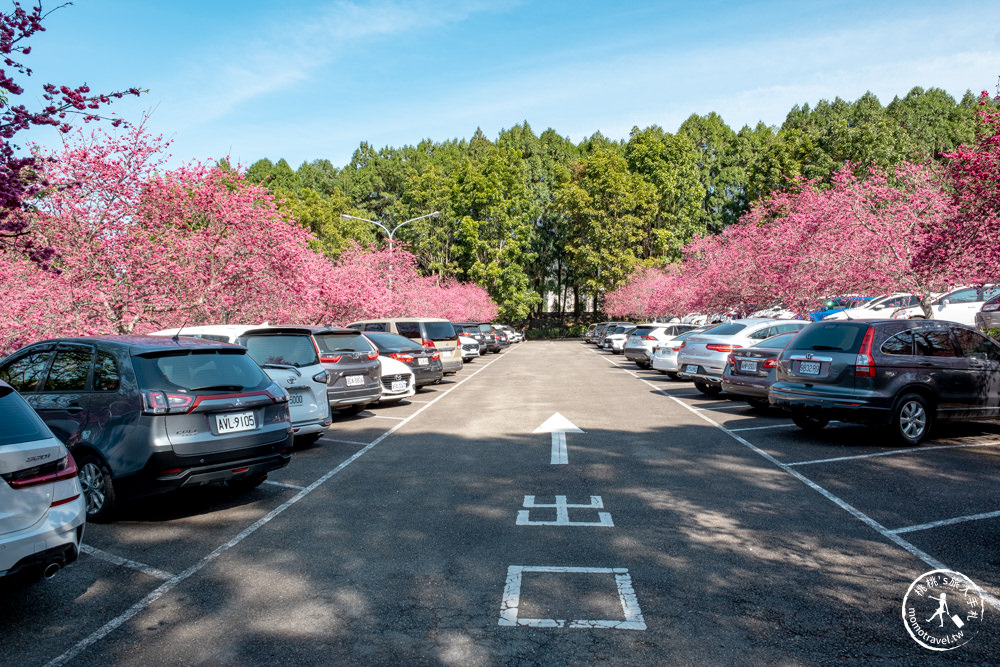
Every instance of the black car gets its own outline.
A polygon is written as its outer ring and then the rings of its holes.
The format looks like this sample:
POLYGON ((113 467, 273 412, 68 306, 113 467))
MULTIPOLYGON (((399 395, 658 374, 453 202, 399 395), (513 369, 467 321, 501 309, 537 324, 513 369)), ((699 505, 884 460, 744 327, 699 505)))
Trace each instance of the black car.
POLYGON ((474 322, 451 322, 456 330, 463 335, 469 336, 473 338, 481 344, 484 353, 498 353, 502 350, 497 338, 496 333, 490 323, 474 322))
POLYGON ((808 431, 823 428, 830 420, 891 426, 900 440, 912 445, 924 440, 936 420, 1000 418, 1000 344, 967 325, 935 320, 871 320, 867 321, 821 321, 806 326, 781 353, 769 397, 770 403, 790 411, 795 424, 808 431))
POLYGON ((763 409, 769 407, 769 390, 774 381, 778 358, 786 345, 799 334, 797 330, 772 336, 749 347, 737 348, 730 353, 727 365, 720 382, 721 389, 731 398, 745 401, 755 408, 763 409))
POLYGON ((387 356, 408 365, 414 374, 415 386, 420 387, 432 384, 440 383, 443 378, 443 369, 439 354, 434 348, 426 348, 413 342, 408 338, 394 334, 377 332, 367 332, 363 335, 374 345, 380 356, 387 356))
POLYGON ((250 489, 265 481, 268 472, 289 464, 294 438, 288 410, 288 394, 266 375, 241 346, 208 340, 157 336, 108 336, 54 339, 36 343, 11 354, 0 363, 0 378, 18 390, 75 457, 87 505, 88 521, 108 520, 126 496, 141 496, 215 482, 226 482, 235 488, 250 489))

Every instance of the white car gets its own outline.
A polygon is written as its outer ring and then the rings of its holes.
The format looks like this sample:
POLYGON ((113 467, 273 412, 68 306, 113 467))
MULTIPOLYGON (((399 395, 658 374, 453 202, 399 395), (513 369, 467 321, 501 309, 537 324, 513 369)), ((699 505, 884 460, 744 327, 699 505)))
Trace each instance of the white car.
POLYGON ((919 308, 919 297, 908 293, 895 293, 878 297, 857 308, 851 308, 826 316, 823 320, 865 320, 887 318, 896 310, 902 308, 907 308, 915 306, 919 308))
POLYGON ((714 396, 721 393, 721 378, 725 370, 729 355, 734 349, 750 346, 778 334, 799 330, 809 323, 803 320, 743 319, 721 324, 707 331, 686 338, 683 346, 678 355, 678 374, 681 379, 692 380, 698 390, 707 395, 714 396))
POLYGON ((463 362, 466 362, 482 355, 484 351, 483 347, 475 338, 463 334, 459 334, 459 341, 463 362))
POLYGON ((508 339, 511 343, 516 343, 523 342, 524 337, 521 332, 507 325, 500 324, 498 325, 494 325, 495 328, 500 329, 507 335, 508 339))
POLYGON ((679 351, 683 348, 685 339, 691 336, 708 330, 708 328, 700 327, 680 334, 663 343, 656 346, 652 349, 650 365, 654 369, 674 379, 678 379, 678 367, 677 363, 679 351))
POLYGON ((611 350, 613 354, 621 354, 627 339, 630 333, 635 327, 634 325, 616 327, 611 333, 605 335, 603 345, 603 349, 611 350))
MULTIPOLYGON (((979 287, 961 287, 950 291, 932 301, 930 319, 956 322, 975 327, 975 317, 985 302, 1000 294, 1000 285, 986 285, 979 287)), ((892 319, 926 319, 926 315, 920 305, 901 308, 892 313, 892 319)))
POLYGON ((383 404, 397 401, 411 397, 415 394, 416 388, 414 374, 408 365, 391 357, 379 355, 379 359, 382 388, 382 393, 378 403, 383 404))
POLYGON ((635 362, 640 368, 649 368, 652 360, 653 349, 669 341, 681 333, 697 329, 697 325, 674 323, 661 323, 653 322, 638 325, 629 335, 623 348, 624 356, 628 359, 635 362))
POLYGON ((240 344, 247 348, 250 356, 274 382, 289 394, 289 411, 295 436, 314 440, 319 438, 332 423, 333 418, 328 395, 329 372, 322 363, 310 327, 282 327, 267 325, 206 325, 160 331, 153 335, 195 337, 240 344))
POLYGON ((0 416, 4 425, 0 432, 0 554, 0 578, 19 576, 52 578, 62 567, 78 559, 86 516, 86 506, 76 464, 65 447, 21 396, 9 385, 0 380, 0 416))

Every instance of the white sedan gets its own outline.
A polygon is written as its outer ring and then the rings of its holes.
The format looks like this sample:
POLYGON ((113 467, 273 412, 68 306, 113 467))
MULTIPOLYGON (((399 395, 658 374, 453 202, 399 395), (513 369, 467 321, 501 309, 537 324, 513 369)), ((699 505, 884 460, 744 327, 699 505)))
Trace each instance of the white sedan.
MULTIPOLYGON (((985 285, 980 287, 961 287, 953 290, 939 297, 932 302, 930 319, 957 322, 975 327, 975 317, 985 302, 1000 294, 1000 285, 985 285)), ((893 319, 927 319, 921 305, 916 305, 911 307, 901 308, 892 313, 893 319)))
POLYGON ((380 355, 379 358, 382 388, 382 393, 377 404, 384 404, 397 401, 411 397, 415 394, 416 388, 413 372, 408 365, 390 357, 380 355))

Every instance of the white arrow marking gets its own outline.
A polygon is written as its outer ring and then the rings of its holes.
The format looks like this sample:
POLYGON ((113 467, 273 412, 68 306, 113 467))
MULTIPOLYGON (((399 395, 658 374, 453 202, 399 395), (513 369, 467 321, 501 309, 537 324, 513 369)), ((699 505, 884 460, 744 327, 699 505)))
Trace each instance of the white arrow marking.
POLYGON ((566 432, 585 433, 559 413, 555 414, 534 430, 533 433, 541 433, 550 432, 552 437, 551 464, 568 464, 568 458, 566 436, 566 432))

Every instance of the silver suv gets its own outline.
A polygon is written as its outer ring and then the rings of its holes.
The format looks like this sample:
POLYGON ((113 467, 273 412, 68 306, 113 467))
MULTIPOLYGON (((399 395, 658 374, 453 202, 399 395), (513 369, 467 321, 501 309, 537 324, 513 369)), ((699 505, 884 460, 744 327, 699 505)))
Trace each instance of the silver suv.
POLYGON ((77 460, 89 521, 107 521, 125 497, 146 495, 223 481, 238 489, 254 488, 265 480, 268 472, 288 465, 294 439, 288 412, 288 394, 268 377, 248 355, 244 347, 207 340, 153 336, 106 336, 54 339, 36 343, 11 354, 0 363, 0 379, 17 389, 77 460))
POLYGON ((75 462, 64 446, 23 399, 6 383, 0 382, 0 465, 0 550, 0 578, 22 575, 28 577, 51 577, 61 568, 77 559, 84 530, 86 510, 75 462))

